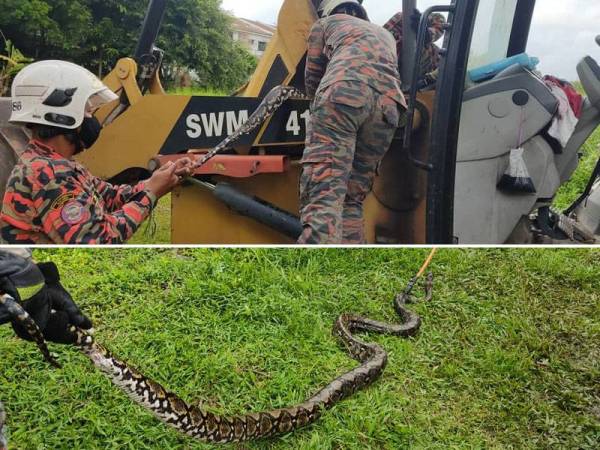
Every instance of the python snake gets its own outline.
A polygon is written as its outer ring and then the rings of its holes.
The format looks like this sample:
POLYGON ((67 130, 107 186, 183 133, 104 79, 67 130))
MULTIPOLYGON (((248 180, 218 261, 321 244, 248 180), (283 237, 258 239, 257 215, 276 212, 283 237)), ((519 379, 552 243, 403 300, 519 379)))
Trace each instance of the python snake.
MULTIPOLYGON (((371 384, 381 375, 387 363, 388 354, 379 344, 362 342, 354 336, 355 332, 371 332, 406 337, 414 336, 420 328, 421 321, 419 316, 405 307, 411 300, 411 291, 417 281, 414 277, 405 291, 394 298, 394 307, 403 322, 396 324, 390 324, 351 314, 341 314, 334 323, 333 332, 353 358, 359 361, 360 365, 335 379, 309 399, 299 405, 262 412, 233 416, 220 416, 188 404, 177 395, 168 391, 164 387, 113 355, 89 334, 81 329, 71 328, 76 335, 76 344, 95 366, 137 403, 153 413, 161 421, 193 437, 206 442, 218 443, 241 442, 290 432, 315 422, 325 410, 371 384)), ((39 347, 46 361, 57 367, 57 362, 49 352, 40 330, 19 304, 13 300, 9 307, 15 320, 26 328, 39 347)), ((426 301, 432 297, 433 277, 429 274, 425 285, 426 301)))
MULTIPOLYGON (((61 367, 57 360, 50 352, 45 341, 44 337, 36 324, 30 316, 15 299, 9 296, 0 295, 0 305, 4 307, 11 317, 23 327, 37 345, 45 360, 47 362, 54 367, 59 368, 61 367)), ((5 426, 6 422, 6 412, 4 406, 0 400, 0 450, 7 450, 7 443, 5 426)))
POLYGON ((209 152, 204 155, 193 167, 198 168, 205 164, 216 155, 222 151, 227 149, 243 136, 249 134, 261 125, 276 111, 279 109, 284 102, 291 98, 304 99, 309 99, 304 93, 296 88, 289 86, 276 86, 266 95, 257 108, 244 124, 231 135, 226 138, 209 152))
POLYGON ((4 407, 4 406, 0 400, 0 450, 6 450, 8 447, 5 428, 6 417, 6 413, 4 407))

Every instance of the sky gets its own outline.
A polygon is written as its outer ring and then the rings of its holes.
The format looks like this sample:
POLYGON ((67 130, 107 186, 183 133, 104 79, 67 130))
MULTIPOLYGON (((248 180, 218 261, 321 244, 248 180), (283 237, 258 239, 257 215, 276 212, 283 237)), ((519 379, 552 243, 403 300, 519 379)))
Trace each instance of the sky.
MULTIPOLYGON (((576 65, 584 56, 590 55, 600 62, 600 48, 594 41, 595 36, 600 35, 600 2, 596 0, 538 0, 532 26, 527 52, 532 56, 538 57, 541 61, 539 68, 544 74, 550 74, 571 80, 577 80, 576 65)), ((233 12, 236 16, 260 21, 276 25, 278 12, 283 0, 222 0, 223 8, 233 12)), ((364 5, 369 13, 372 21, 381 25, 402 7, 402 0, 365 0, 364 5)), ((448 0, 418 0, 417 4, 422 11, 433 4, 449 4, 448 0)), ((493 0, 480 0, 482 4, 490 4, 493 0)), ((516 0, 496 0, 510 4, 516 0)))

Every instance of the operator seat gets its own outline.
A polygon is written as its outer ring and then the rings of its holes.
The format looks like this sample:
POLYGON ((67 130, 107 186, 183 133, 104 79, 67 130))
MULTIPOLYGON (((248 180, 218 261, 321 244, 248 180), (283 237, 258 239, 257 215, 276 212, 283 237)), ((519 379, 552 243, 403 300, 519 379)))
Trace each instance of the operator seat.
POLYGON ((558 108, 558 101, 540 78, 526 68, 516 64, 504 70, 491 79, 468 87, 464 93, 460 124, 456 173, 455 206, 455 228, 459 242, 474 244, 492 242, 505 242, 522 216, 527 216, 538 204, 546 204, 554 195, 560 184, 560 176, 556 166, 554 151, 540 134, 550 123, 558 108), (497 185, 508 166, 510 151, 521 143, 525 149, 524 158, 538 193, 510 193, 499 190, 497 185), (472 223, 480 223, 481 227, 472 227, 472 223))

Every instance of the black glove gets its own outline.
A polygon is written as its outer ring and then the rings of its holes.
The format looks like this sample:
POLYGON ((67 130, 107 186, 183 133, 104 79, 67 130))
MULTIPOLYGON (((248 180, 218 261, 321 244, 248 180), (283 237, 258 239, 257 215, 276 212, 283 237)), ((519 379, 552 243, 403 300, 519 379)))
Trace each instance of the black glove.
POLYGON ((418 90, 422 90, 428 87, 428 82, 426 79, 422 78, 418 80, 417 87, 418 90))
MULTIPOLYGON (((58 343, 71 344, 75 342, 75 334, 69 330, 72 325, 85 329, 90 329, 92 325, 91 321, 83 314, 74 302, 71 296, 61 285, 58 269, 54 263, 41 263, 36 266, 43 277, 45 283, 39 291, 22 303, 24 308, 36 323, 47 340, 58 343)), ((23 290, 18 276, 13 275, 0 279, 0 290, 14 297, 18 301, 22 301, 19 291, 23 290)), ((32 339, 20 324, 13 322, 12 326, 16 334, 27 341, 32 339)))
MULTIPOLYGON (((45 284, 45 280, 43 275, 36 265, 31 260, 31 255, 25 251, 0 250, 0 293, 7 293, 17 300, 21 297, 29 298, 41 290, 45 284)), ((11 322, 13 320, 11 315, 0 305, 0 325, 11 322)))

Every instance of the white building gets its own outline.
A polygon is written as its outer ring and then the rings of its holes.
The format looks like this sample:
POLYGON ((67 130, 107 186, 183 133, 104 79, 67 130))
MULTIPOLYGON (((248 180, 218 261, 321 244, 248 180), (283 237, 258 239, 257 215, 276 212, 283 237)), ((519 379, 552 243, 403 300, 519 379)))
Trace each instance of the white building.
POLYGON ((267 45, 275 33, 276 28, 275 26, 247 19, 239 18, 234 17, 232 25, 232 39, 239 42, 253 54, 259 58, 263 55, 267 45))

